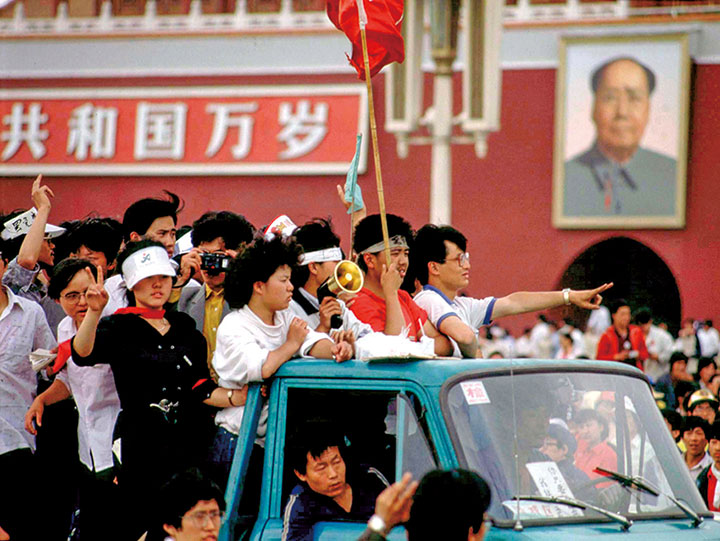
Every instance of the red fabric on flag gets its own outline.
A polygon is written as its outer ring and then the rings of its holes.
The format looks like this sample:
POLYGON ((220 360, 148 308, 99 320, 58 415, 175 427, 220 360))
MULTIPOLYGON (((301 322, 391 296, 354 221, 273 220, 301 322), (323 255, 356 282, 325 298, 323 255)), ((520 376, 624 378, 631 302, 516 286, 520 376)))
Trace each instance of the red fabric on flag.
MULTIPOLYGON (((404 42, 401 31, 404 4, 403 0, 363 0, 368 21, 366 28, 366 32, 370 73, 371 78, 386 65, 392 62, 403 62, 405 56, 404 49, 404 42)), ((357 71, 360 79, 365 80, 365 75, 359 19, 356 0, 327 0, 327 15, 337 28, 347 35, 352 44, 352 56, 348 58, 349 62, 357 71)))

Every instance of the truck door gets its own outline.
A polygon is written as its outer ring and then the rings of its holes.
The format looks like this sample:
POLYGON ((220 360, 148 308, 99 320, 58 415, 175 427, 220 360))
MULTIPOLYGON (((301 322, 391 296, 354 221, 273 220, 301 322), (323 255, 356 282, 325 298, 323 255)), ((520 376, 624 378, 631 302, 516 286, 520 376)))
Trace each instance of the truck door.
MULTIPOLYGON (((342 453, 347 469, 353 473, 374 471, 389 484, 408 470, 418 479, 426 472, 441 466, 454 466, 447 444, 436 446, 436 440, 447 441, 447 436, 439 437, 445 430, 437 411, 429 407, 429 396, 425 390, 414 384, 399 382, 319 379, 315 381, 286 379, 278 382, 272 388, 267 430, 260 516, 250 539, 279 540, 283 538, 283 517, 291 492, 303 484, 289 464, 288 450, 309 426, 331 426, 342 431, 345 445, 342 453)), ((314 528, 314 539, 356 539, 364 530, 368 516, 361 519, 317 523, 314 528)), ((405 540, 403 528, 396 528, 389 539, 405 540)), ((243 472, 241 462, 237 472, 243 472)))

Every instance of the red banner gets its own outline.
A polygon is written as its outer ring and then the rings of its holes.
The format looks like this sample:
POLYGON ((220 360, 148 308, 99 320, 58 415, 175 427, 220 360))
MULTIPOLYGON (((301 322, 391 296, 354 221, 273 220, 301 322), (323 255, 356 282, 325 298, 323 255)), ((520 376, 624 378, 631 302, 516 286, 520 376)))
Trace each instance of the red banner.
MULTIPOLYGON (((35 175, 39 173, 58 175, 250 175, 345 174, 354 155, 356 134, 366 131, 367 103, 364 85, 347 85, 151 88, 23 90, 0 91, 0 175, 35 175)), ((361 173, 366 165, 366 145, 361 156, 361 173)))

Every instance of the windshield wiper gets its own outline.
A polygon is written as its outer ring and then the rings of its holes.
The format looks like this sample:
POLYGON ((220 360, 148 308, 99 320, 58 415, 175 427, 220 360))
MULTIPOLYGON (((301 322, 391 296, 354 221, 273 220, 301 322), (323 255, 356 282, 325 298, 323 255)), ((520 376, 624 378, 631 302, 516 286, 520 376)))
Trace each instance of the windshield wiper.
POLYGON ((603 515, 621 524, 623 531, 627 531, 633 523, 627 518, 619 514, 594 505, 583 501, 572 498, 556 496, 537 496, 522 495, 513 497, 513 500, 538 501, 566 505, 572 507, 591 510, 603 515))
POLYGON ((636 476, 632 477, 600 467, 596 467, 595 472, 615 480, 625 487, 632 487, 656 497, 661 495, 666 497, 685 513, 688 517, 692 519, 692 524, 696 529, 703 520, 703 519, 686 504, 678 500, 671 494, 663 492, 641 476, 636 476))

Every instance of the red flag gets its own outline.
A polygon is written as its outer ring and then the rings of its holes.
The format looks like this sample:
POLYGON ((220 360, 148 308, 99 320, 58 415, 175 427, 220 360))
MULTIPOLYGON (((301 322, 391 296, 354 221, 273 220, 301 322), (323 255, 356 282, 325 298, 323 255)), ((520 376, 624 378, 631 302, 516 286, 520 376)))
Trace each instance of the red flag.
POLYGON ((403 0, 327 0, 327 12, 330 19, 337 28, 346 34, 352 44, 352 57, 348 57, 349 62, 357 71, 360 79, 365 80, 365 75, 359 17, 356 1, 363 1, 368 20, 366 31, 370 73, 371 78, 385 66, 394 61, 403 62, 405 56, 403 38, 401 34, 401 26, 403 14, 403 0))

